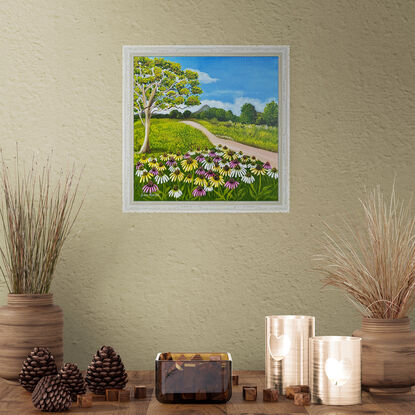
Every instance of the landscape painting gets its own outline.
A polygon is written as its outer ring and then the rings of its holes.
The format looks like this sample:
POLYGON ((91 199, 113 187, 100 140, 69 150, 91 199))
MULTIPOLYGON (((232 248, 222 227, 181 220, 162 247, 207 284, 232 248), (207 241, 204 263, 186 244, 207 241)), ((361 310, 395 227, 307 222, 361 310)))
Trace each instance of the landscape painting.
POLYGON ((166 202, 172 204, 180 202, 279 202, 280 170, 279 162, 280 92, 279 56, 149 56, 133 56, 130 67, 131 73, 132 90, 129 96, 131 100, 133 147, 130 172, 133 185, 133 202, 166 202))

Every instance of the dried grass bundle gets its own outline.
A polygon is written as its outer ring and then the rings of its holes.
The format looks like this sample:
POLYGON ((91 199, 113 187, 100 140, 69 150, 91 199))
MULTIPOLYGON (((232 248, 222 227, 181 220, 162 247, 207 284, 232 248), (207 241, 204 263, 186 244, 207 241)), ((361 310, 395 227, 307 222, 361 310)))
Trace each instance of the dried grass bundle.
POLYGON ((76 206, 76 198, 79 182, 79 177, 76 181, 74 169, 66 174, 62 174, 53 186, 51 182, 51 166, 49 160, 40 168, 34 161, 29 171, 24 170, 21 175, 18 157, 16 162, 15 173, 13 177, 1 155, 0 181, 1 193, 0 216, 2 224, 4 240, 4 248, 0 248, 0 253, 3 264, 0 268, 6 284, 10 293, 21 294, 41 294, 49 292, 56 264, 62 247, 69 233, 82 205, 82 201, 76 206))
POLYGON ((386 200, 379 187, 368 194, 362 203, 366 224, 364 233, 355 227, 346 225, 351 237, 342 236, 340 232, 329 227, 325 235, 324 247, 325 253, 316 257, 325 264, 319 269, 325 274, 324 283, 344 290, 349 299, 355 304, 363 315, 370 318, 395 319, 407 316, 415 304, 415 217, 411 215, 410 204, 406 205, 397 199, 393 187, 390 200, 386 200))

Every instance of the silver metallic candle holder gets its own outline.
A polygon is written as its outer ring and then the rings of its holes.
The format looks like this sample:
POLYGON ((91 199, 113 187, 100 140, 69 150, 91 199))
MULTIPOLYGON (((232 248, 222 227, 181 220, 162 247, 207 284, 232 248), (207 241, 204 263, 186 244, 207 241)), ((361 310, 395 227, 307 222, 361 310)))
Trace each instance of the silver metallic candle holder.
POLYGON ((283 315, 279 316, 266 316, 266 360, 265 364, 266 372, 266 388, 277 388, 280 394, 285 394, 286 387, 290 385, 308 385, 309 379, 309 338, 315 336, 315 318, 311 316, 283 315))
POLYGON ((310 389, 312 402, 327 405, 352 405, 361 403, 361 338, 357 337, 335 336, 322 336, 310 338, 310 389))

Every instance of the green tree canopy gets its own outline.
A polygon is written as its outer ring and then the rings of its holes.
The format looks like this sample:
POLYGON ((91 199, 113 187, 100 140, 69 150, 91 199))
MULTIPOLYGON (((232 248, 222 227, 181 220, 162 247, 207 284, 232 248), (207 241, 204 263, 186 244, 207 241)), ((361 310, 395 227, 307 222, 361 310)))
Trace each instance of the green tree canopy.
POLYGON ((263 118, 266 124, 270 126, 277 126, 278 124, 278 104, 274 101, 272 101, 267 104, 266 105, 264 109, 263 118))
POLYGON ((249 124, 254 124, 256 121, 257 113, 255 107, 250 103, 245 103, 241 108, 240 122, 242 123, 249 124))

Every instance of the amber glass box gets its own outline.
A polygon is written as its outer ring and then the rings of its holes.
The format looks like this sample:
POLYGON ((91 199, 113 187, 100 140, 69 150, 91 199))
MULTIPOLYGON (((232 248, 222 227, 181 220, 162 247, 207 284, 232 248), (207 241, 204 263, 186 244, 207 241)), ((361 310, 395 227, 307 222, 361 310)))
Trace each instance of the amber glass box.
POLYGON ((231 398, 232 392, 232 361, 230 353, 159 353, 156 358, 155 364, 156 376, 156 396, 158 400, 163 403, 225 403, 231 398))

